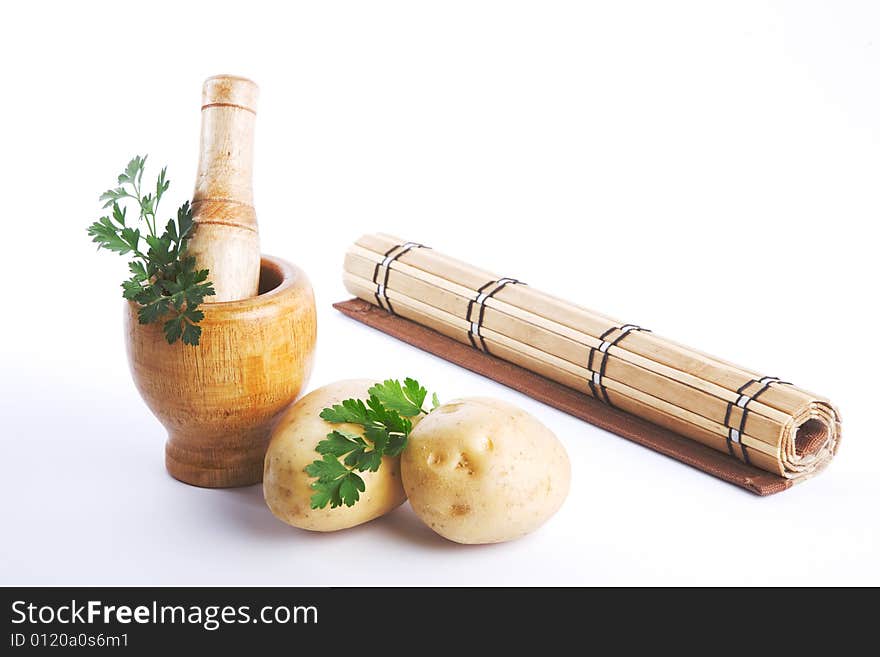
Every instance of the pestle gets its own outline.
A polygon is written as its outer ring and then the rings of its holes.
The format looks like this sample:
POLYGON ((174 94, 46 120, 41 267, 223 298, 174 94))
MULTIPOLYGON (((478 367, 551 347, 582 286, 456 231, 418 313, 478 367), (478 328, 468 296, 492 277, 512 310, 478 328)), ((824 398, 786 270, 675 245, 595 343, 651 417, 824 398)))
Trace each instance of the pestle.
POLYGON ((194 229, 187 252, 196 258, 197 269, 207 269, 217 295, 207 298, 206 302, 234 301, 257 295, 260 272, 260 250, 256 216, 253 204, 252 177, 254 132, 258 86, 249 79, 228 75, 217 75, 205 80, 202 91, 202 117, 199 160, 192 205, 194 229))

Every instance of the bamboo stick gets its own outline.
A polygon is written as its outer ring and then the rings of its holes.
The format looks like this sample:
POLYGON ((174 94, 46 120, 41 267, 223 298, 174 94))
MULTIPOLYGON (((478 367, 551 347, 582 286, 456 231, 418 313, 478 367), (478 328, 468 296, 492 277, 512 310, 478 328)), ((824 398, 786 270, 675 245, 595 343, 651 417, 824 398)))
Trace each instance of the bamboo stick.
MULTIPOLYGON (((612 401, 617 407, 671 429, 696 441, 720 451, 726 451, 724 438, 711 423, 701 422, 696 418, 698 424, 688 421, 688 413, 674 408, 659 408, 651 405, 649 396, 642 395, 638 398, 631 397, 626 393, 639 394, 622 384, 615 383, 611 392, 612 401)), ((509 361, 576 389, 590 393, 584 378, 563 370, 557 370, 543 360, 496 341, 492 336, 487 339, 492 346, 492 352, 509 361)), ((424 325, 455 339, 466 342, 466 330, 429 313, 426 306, 417 301, 394 295, 395 307, 400 315, 424 325)), ((752 463, 764 469, 782 475, 778 455, 760 441, 753 440, 750 436, 743 436, 744 444, 757 450, 752 453, 752 463)), ((345 278, 348 289, 359 296, 369 294, 370 287, 362 285, 353 279, 345 278)))
MULTIPOLYGON (((760 374, 646 332, 630 330, 620 342, 606 348, 602 386, 611 404, 718 450, 737 454, 730 439, 732 427, 739 429, 737 440, 743 459, 760 468, 791 478, 808 476, 826 464, 836 450, 839 440, 839 416, 827 400, 789 385, 746 385, 744 393, 750 396, 760 389, 760 399, 749 400, 738 392, 746 383, 760 379, 760 374), (747 412, 737 404, 747 402, 747 412)), ((364 236, 346 253, 344 282, 351 293, 378 306, 390 303, 396 313, 465 343, 469 343, 473 307, 480 288, 500 277, 428 249, 405 247, 403 240, 381 234, 364 236)), ((591 349, 595 356, 603 345, 602 335, 624 323, 520 284, 509 284, 483 300, 479 332, 484 344, 493 354, 587 394, 594 394, 589 381, 596 376, 587 366, 591 349)))
MULTIPOLYGON (((737 394, 712 386, 691 386, 643 367, 657 367, 653 362, 637 357, 639 364, 626 359, 632 355, 612 347, 609 351, 606 373, 608 379, 618 381, 637 381, 639 390, 687 408, 718 423, 722 422, 726 413, 727 401, 736 401, 737 394), (724 398, 705 392, 706 387, 714 387, 724 398)), ((495 335, 504 343, 510 339, 535 348, 556 367, 570 371, 587 381, 592 373, 581 364, 588 362, 584 344, 550 332, 540 327, 513 321, 502 321, 498 311, 487 309, 482 326, 484 336, 495 335)), ((754 401, 746 420, 744 431, 769 444, 778 445, 780 432, 790 416, 754 401)), ((394 287, 388 294, 401 294, 439 309, 435 292, 438 288, 425 289, 423 285, 410 285, 414 280, 396 272, 389 280, 394 287)), ((358 284, 363 288, 370 288, 372 282, 364 276, 362 263, 355 256, 347 264, 352 277, 360 277, 358 284)), ((449 314, 465 332, 469 323, 461 318, 464 313, 453 310, 449 314)), ((598 348, 601 341, 586 335, 587 345, 598 348)), ((702 384, 697 378, 686 375, 687 380, 702 384)))
MULTIPOLYGON (((636 333, 626 339, 626 349, 682 372, 691 372, 699 368, 701 378, 735 392, 744 382, 762 376, 756 372, 681 345, 651 333, 636 333)), ((518 307, 540 317, 550 317, 560 324, 597 337, 607 330, 624 322, 557 298, 527 286, 508 286, 487 302, 491 306, 505 305, 518 307)), ((434 275, 434 280, 445 280, 473 293, 488 281, 497 280, 500 276, 475 268, 430 249, 417 249, 410 251, 392 265, 392 269, 406 265, 415 269, 434 275)), ((775 387, 762 394, 762 402, 787 413, 793 412, 813 396, 790 388, 775 387)), ((378 234, 364 236, 355 244, 370 254, 369 244, 385 250, 402 242, 399 238, 378 234)), ((381 256, 374 252, 371 256, 381 261, 381 256)), ((353 249, 351 253, 363 253, 353 249)))
MULTIPOLYGON (((486 329, 482 334, 493 347, 500 347, 512 362, 522 365, 547 377, 589 392, 587 382, 590 378, 588 370, 509 338, 490 329, 486 329)), ((398 314, 423 324, 429 325, 440 332, 465 342, 468 323, 457 317, 390 289, 389 295, 398 314)), ((632 399, 655 407, 714 433, 721 441, 726 431, 721 424, 692 411, 681 408, 663 399, 627 385, 608 376, 606 387, 632 399)), ((743 438, 746 445, 773 456, 777 451, 770 439, 763 440, 746 434, 743 438)), ((347 275, 344 280, 350 291, 366 295, 372 287, 369 280, 347 275)), ((778 426, 776 433, 782 431, 782 425, 778 426)))
MULTIPOLYGON (((582 346, 598 348, 602 342, 599 338, 568 327, 508 304, 493 297, 486 301, 487 307, 483 325, 503 333, 507 330, 514 332, 522 328, 521 324, 505 322, 502 317, 514 317, 530 324, 535 328, 534 339, 545 341, 547 346, 544 350, 562 356, 575 363, 586 362, 582 346)), ((474 291, 425 273, 402 262, 396 262, 390 276, 392 287, 448 311, 457 316, 463 317, 474 291)), ((609 348, 609 353, 641 367, 709 393, 727 401, 737 401, 737 393, 694 375, 651 360, 623 346, 615 346, 609 348)), ((369 278, 377 260, 364 258, 365 252, 355 247, 347 254, 345 266, 347 271, 365 278, 369 278)), ((780 421, 785 421, 787 414, 757 400, 750 404, 750 410, 780 421)), ((518 339, 525 339, 523 335, 509 335, 518 339)))
MULTIPOLYGON (((474 297, 474 290, 431 274, 415 267, 402 259, 395 262, 392 271, 399 270, 418 279, 427 281, 433 286, 452 291, 469 299, 474 297)), ((562 324, 557 321, 552 322, 551 330, 564 335, 573 330, 598 342, 598 336, 613 326, 618 326, 624 322, 605 319, 599 322, 591 323, 594 317, 588 313, 580 326, 576 321, 569 324, 562 324)), ((534 323, 547 325, 547 320, 541 315, 511 304, 502 298, 512 287, 503 288, 499 295, 487 300, 487 306, 513 316, 518 316, 534 323)), ((638 347, 643 346, 645 335, 649 339, 648 352, 650 353, 651 334, 634 334, 627 340, 627 350, 637 356, 645 357, 638 347)), ((752 372, 742 371, 741 376, 728 381, 728 391, 736 397, 735 391, 742 382, 760 376, 752 372)), ((348 253, 352 256, 360 256, 374 263, 381 262, 382 256, 355 246, 348 253)), ((688 372, 687 365, 694 367, 694 362, 688 362, 683 365, 666 361, 656 363, 675 370, 686 377, 688 372)), ((720 388, 725 386, 704 378, 706 384, 715 384, 720 388)), ((793 407, 803 403, 804 399, 798 398, 793 407)), ((409 258, 411 254, 407 254, 404 258, 409 258)), ((526 287, 517 291, 526 291, 526 287)), ((768 403, 765 398, 762 403, 768 403)), ((619 350, 623 348, 614 347, 619 350)))

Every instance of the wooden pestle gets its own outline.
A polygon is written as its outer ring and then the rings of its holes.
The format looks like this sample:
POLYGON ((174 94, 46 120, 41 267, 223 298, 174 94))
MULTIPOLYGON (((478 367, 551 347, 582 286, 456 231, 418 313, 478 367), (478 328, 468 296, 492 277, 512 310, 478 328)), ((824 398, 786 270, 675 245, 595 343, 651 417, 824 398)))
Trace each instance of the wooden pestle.
POLYGON ((254 131, 258 86, 247 78, 219 74, 204 81, 202 93, 202 116, 199 163, 192 205, 194 222, 194 231, 188 247, 189 254, 195 257, 198 269, 209 269, 209 279, 213 284, 217 295, 207 298, 206 302, 234 301, 257 295, 261 260, 256 215, 253 205, 252 176, 254 131))

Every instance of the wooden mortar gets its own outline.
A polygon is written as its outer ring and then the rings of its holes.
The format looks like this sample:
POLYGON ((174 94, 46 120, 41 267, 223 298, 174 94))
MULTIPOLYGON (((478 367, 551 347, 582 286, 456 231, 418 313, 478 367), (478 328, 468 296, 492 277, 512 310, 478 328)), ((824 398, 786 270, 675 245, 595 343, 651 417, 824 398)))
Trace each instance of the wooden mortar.
POLYGON ((125 325, 128 359, 135 384, 150 409, 167 430, 166 468, 173 477, 189 484, 206 487, 229 487, 251 485, 262 480, 263 459, 271 429, 279 413, 298 397, 310 374, 316 337, 316 318, 313 291, 303 271, 283 260, 263 255, 261 263, 259 295, 243 300, 201 305, 205 314, 199 346, 193 347, 178 341, 170 346, 164 338, 161 322, 143 325, 138 322, 136 303, 126 304, 125 325))

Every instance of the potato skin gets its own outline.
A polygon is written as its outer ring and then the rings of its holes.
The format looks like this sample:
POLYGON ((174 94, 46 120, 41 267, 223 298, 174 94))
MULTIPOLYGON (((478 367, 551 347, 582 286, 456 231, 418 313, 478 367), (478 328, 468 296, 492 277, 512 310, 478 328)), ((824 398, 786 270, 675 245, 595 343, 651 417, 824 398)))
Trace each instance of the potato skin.
POLYGON ((421 421, 410 435, 408 445, 401 458, 401 472, 405 489, 414 512, 438 534, 458 543, 473 544, 502 542, 520 537, 538 528, 560 508, 568 493, 570 482, 570 464, 566 451, 552 432, 525 411, 503 401, 489 398, 476 397, 457 400, 440 406, 421 421))
POLYGON ((319 417, 320 412, 325 408, 349 398, 367 399, 368 389, 376 382, 368 379, 340 381, 315 390, 292 405, 281 417, 271 436, 264 463, 263 491, 265 500, 272 513, 281 520, 295 527, 315 531, 336 531, 365 523, 389 512, 404 502, 406 497, 400 478, 399 458, 384 457, 379 471, 359 473, 367 486, 355 506, 318 509, 310 509, 311 484, 315 479, 304 472, 304 467, 321 456, 315 451, 315 447, 332 429, 341 429, 363 436, 363 428, 357 425, 328 423, 319 417))

